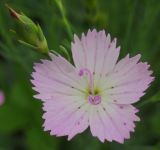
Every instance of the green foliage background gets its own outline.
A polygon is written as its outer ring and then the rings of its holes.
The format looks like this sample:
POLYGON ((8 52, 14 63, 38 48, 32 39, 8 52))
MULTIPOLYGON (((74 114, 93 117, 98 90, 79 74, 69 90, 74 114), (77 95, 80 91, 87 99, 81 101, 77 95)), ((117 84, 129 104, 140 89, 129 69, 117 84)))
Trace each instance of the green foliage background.
POLYGON ((6 100, 4 105, 0 107, 0 150, 76 150, 156 150, 160 150, 160 75, 160 0, 62 0, 63 8, 61 11, 56 2, 61 0, 0 0, 0 88, 5 92, 6 100), (40 101, 33 98, 34 93, 30 82, 33 63, 45 57, 18 43, 9 31, 9 29, 14 27, 13 21, 4 5, 6 2, 15 9, 19 11, 23 11, 25 14, 40 24, 48 41, 50 49, 53 49, 59 53, 59 45, 62 44, 70 51, 70 45, 71 39, 68 30, 71 28, 73 32, 79 35, 83 32, 86 32, 90 28, 104 29, 114 37, 118 37, 118 42, 121 46, 121 58, 129 52, 132 56, 138 53, 142 53, 142 60, 149 62, 156 78, 154 82, 140 102, 135 104, 140 110, 139 115, 141 118, 141 122, 138 122, 135 132, 131 134, 131 139, 128 140, 122 145, 115 142, 110 143, 106 141, 104 144, 100 143, 97 139, 92 137, 89 131, 75 137, 72 141, 68 142, 65 137, 60 138, 52 137, 47 132, 43 132, 42 123, 43 125, 42 114, 42 105, 40 101))

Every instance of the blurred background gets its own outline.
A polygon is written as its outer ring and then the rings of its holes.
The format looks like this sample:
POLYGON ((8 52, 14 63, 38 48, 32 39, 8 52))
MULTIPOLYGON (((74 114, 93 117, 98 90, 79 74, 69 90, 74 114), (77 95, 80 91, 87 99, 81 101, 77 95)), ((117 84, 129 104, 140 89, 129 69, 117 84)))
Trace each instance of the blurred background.
POLYGON ((0 108, 0 150, 85 150, 160 150, 160 76, 159 78, 160 70, 160 0, 84 0, 0 0, 0 89, 5 93, 5 102, 0 108), (48 42, 49 48, 59 52, 59 45, 65 46, 70 53, 70 45, 72 38, 69 32, 70 28, 74 34, 75 33, 79 35, 89 29, 95 28, 99 30, 104 29, 114 37, 118 37, 118 44, 121 45, 121 58, 129 52, 132 56, 141 52, 142 56, 142 60, 149 62, 156 78, 151 87, 147 90, 147 94, 141 99, 142 100, 134 105, 141 110, 138 114, 141 118, 140 122, 136 123, 136 127, 135 132, 131 134, 131 139, 127 140, 124 144, 119 144, 115 142, 110 143, 106 142, 103 144, 97 139, 91 136, 89 130, 75 137, 72 141, 68 142, 66 137, 57 138, 49 135, 49 132, 43 132, 42 106, 42 102, 33 98, 34 93, 30 82, 33 62, 37 62, 44 57, 44 56, 17 42, 13 35, 9 30, 14 27, 14 22, 4 4, 7 3, 13 8, 19 12, 22 12, 32 19, 35 23, 39 23, 48 42), (62 10, 58 4, 58 1, 62 2, 62 10))

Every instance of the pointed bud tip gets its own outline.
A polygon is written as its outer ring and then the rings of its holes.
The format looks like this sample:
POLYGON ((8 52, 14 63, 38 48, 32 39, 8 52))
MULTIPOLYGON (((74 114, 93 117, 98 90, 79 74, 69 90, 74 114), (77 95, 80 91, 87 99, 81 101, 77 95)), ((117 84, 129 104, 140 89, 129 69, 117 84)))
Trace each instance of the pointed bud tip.
POLYGON ((19 19, 18 13, 7 4, 5 4, 6 8, 9 10, 10 14, 13 18, 19 19))

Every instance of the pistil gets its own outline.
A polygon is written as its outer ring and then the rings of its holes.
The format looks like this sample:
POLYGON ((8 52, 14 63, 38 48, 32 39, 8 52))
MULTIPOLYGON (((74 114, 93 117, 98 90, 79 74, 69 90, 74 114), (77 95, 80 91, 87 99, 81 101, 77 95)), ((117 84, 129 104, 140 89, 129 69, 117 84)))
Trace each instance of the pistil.
POLYGON ((89 69, 85 68, 81 69, 79 72, 79 76, 82 76, 87 75, 88 77, 89 84, 88 82, 90 90, 93 95, 94 93, 94 89, 93 91, 94 87, 94 82, 93 75, 89 69))

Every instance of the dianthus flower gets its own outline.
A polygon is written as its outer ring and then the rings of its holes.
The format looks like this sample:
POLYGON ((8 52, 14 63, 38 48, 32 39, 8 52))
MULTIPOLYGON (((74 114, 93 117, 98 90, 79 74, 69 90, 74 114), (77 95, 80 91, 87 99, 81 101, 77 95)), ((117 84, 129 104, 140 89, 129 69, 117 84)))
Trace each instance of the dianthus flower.
POLYGON ((135 122, 140 120, 136 114, 138 111, 132 104, 140 100, 140 97, 144 96, 144 92, 155 78, 151 77, 152 71, 148 71, 150 66, 146 63, 140 62, 140 54, 130 58, 129 55, 119 61, 118 60, 120 49, 121 48, 116 46, 116 39, 111 40, 110 34, 106 35, 104 29, 103 31, 89 30, 87 34, 82 34, 82 38, 78 38, 75 34, 72 46, 72 53, 74 65, 70 63, 64 58, 50 53, 51 60, 42 60, 42 63, 36 63, 34 67, 34 71, 32 75, 33 79, 32 81, 34 90, 38 92, 38 93, 35 97, 42 100, 44 105, 43 109, 45 112, 43 116, 45 121, 43 126, 45 131, 50 131, 50 135, 61 136, 68 136, 68 140, 72 139, 76 134, 81 133, 89 127, 93 136, 97 137, 100 141, 104 142, 105 140, 110 141, 116 141, 123 144, 124 139, 130 139, 130 132, 133 132, 135 127, 135 122))

